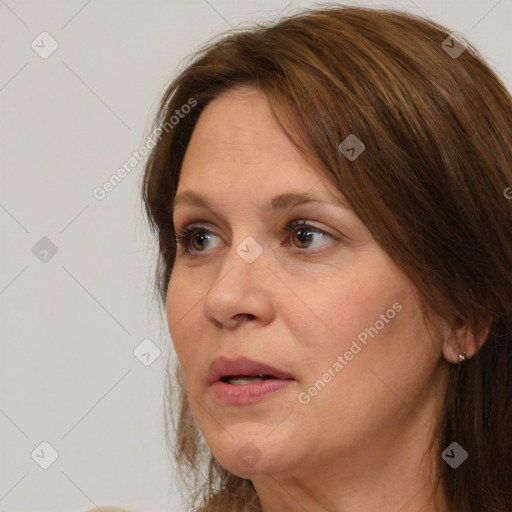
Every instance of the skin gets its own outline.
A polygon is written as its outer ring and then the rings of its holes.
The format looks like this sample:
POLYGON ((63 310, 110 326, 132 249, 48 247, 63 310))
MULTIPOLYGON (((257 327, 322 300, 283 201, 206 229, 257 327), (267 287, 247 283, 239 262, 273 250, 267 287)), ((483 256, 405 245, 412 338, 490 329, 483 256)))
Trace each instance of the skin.
POLYGON ((183 372, 194 419, 217 460, 230 471, 253 482, 265 512, 302 511, 449 511, 441 490, 434 493, 427 462, 433 454, 427 451, 441 408, 450 362, 455 362, 461 338, 468 354, 472 347, 463 330, 447 338, 431 335, 422 321, 415 287, 372 237, 364 223, 349 209, 324 203, 313 203, 276 212, 258 209, 273 195, 284 192, 310 193, 323 197, 342 197, 326 176, 306 162, 279 128, 271 114, 263 94, 242 86, 219 96, 205 108, 195 128, 184 159, 177 194, 190 189, 212 200, 212 208, 184 205, 175 207, 172 219, 177 230, 193 223, 209 230, 211 239, 190 245, 197 250, 195 258, 179 252, 168 286, 167 315, 170 333, 183 372), (247 357, 290 372, 296 380, 284 390, 250 405, 223 405, 214 400, 206 378, 209 365, 219 355, 247 357), (397 302, 402 309, 380 329, 354 357, 306 405, 298 402, 298 394, 308 390, 349 348, 360 333, 377 322, 397 302), (309 241, 284 233, 283 226, 297 218, 327 233, 313 235, 309 241), (264 251, 250 265, 235 251, 248 235, 253 237, 264 251), (237 454, 250 441, 261 458, 250 467, 237 454))

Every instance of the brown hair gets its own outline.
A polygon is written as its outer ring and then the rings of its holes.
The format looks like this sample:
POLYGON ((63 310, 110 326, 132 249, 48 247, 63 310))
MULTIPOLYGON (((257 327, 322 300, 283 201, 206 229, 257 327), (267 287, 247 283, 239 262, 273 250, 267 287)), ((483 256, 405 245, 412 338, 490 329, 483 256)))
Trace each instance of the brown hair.
MULTIPOLYGON (((483 347, 460 367, 452 365, 445 403, 433 449, 439 456, 438 476, 451 506, 458 512, 510 512, 512 508, 512 281, 512 203, 503 193, 512 183, 512 98, 498 77, 470 46, 457 56, 446 51, 455 44, 446 28, 417 16, 397 11, 337 6, 305 10, 274 23, 256 24, 254 28, 233 30, 204 46, 170 84, 161 101, 154 127, 165 125, 183 104, 196 105, 163 135, 148 158, 143 179, 143 198, 150 225, 158 239, 159 249, 155 283, 163 306, 176 252, 171 206, 177 189, 182 160, 197 119, 206 105, 220 94, 238 85, 251 85, 264 93, 280 126, 300 151, 319 162, 379 243, 417 287, 426 310, 440 315, 454 327, 466 325, 475 333, 485 326, 491 327, 483 347), (441 452, 455 440, 470 454, 467 460, 455 470, 441 460, 441 452), (366 145, 363 153, 351 162, 338 147, 352 133, 366 145)), ((190 502, 206 511, 261 510, 252 482, 227 472, 212 456, 193 420, 179 367, 173 384, 169 378, 169 396, 177 392, 178 404, 170 397, 168 408, 178 410, 174 454, 183 476, 195 492, 190 502)))

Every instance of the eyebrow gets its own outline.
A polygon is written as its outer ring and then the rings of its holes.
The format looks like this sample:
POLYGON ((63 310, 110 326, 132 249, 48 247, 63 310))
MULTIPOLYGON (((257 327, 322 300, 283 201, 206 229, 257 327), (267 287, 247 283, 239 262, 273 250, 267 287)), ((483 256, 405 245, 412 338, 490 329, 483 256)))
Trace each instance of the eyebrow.
MULTIPOLYGON (((324 203, 347 209, 351 209, 346 200, 341 198, 330 196, 322 197, 304 193, 289 192, 273 196, 266 204, 266 208, 275 211, 293 208, 293 207, 310 203, 324 203)), ((214 209, 212 203, 205 197, 192 191, 185 191, 176 195, 172 203, 172 212, 178 206, 186 205, 193 206, 205 207, 209 209, 214 209)))

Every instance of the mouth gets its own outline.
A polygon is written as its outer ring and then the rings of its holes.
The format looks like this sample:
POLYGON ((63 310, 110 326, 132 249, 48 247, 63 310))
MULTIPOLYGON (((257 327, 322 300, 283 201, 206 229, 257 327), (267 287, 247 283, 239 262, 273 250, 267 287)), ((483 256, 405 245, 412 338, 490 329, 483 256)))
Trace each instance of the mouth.
POLYGON ((272 375, 227 375, 222 377, 219 381, 234 385, 246 385, 271 379, 276 379, 276 377, 272 375))
POLYGON ((243 357, 239 357, 232 359, 222 356, 215 359, 210 366, 209 371, 209 384, 219 381, 226 382, 232 381, 236 385, 242 385, 257 381, 273 379, 294 379, 290 373, 261 362, 256 361, 243 357))
POLYGON ((219 403, 232 405, 253 403, 280 391, 295 381, 292 375, 285 371, 273 367, 267 364, 244 358, 229 359, 223 356, 214 360, 209 369, 209 383, 214 399, 219 403))

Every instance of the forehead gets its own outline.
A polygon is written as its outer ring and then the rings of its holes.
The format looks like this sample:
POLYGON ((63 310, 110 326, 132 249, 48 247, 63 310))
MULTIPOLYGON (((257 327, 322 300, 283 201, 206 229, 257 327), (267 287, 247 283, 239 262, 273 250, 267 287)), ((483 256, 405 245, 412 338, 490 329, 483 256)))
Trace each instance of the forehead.
POLYGON ((269 106, 263 93, 251 88, 238 88, 226 92, 222 94, 207 105, 201 114, 193 132, 185 157, 197 158, 228 155, 232 158, 248 159, 252 162, 257 161, 268 153, 284 151, 283 156, 292 156, 293 150, 290 142, 273 117, 269 106))
MULTIPOLYGON (((265 203, 271 210, 283 205, 283 199, 272 204, 272 199, 281 194, 293 193, 297 203, 305 202, 306 197, 325 200, 349 207, 348 203, 324 171, 311 165, 290 141, 275 119, 263 93, 252 88, 244 87, 225 92, 208 104, 201 114, 194 130, 183 161, 174 207, 181 205, 200 206, 202 200, 196 196, 215 196, 215 202, 228 200, 235 194, 238 202, 246 198, 258 196, 260 200, 268 199, 265 203), (298 196, 304 196, 302 202, 298 196)), ((290 197, 285 202, 288 206, 295 201, 290 197)))
POLYGON ((274 118, 264 94, 250 87, 241 87, 223 93, 206 106, 197 122, 185 153, 179 179, 190 181, 200 180, 202 184, 214 174, 217 181, 226 178, 230 183, 241 178, 266 181, 271 177, 273 182, 293 180, 303 182, 305 186, 313 180, 318 181, 319 174, 293 145, 274 118))

